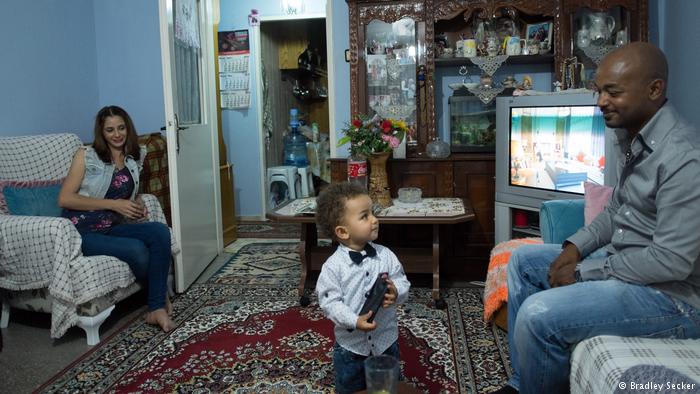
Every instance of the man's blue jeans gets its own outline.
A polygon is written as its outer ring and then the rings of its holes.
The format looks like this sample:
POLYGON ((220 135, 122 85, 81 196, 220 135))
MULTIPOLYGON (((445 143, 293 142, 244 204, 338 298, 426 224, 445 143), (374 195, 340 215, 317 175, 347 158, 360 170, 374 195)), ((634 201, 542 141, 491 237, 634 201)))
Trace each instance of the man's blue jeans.
POLYGON ((82 239, 82 251, 84 256, 106 255, 115 257, 127 263, 135 276, 137 281, 146 286, 148 290, 148 309, 152 311, 157 309, 164 308, 167 291, 167 281, 171 260, 170 243, 170 233, 168 228, 165 224, 157 222, 145 222, 115 225, 106 233, 87 232, 81 233, 82 239))
MULTIPOLYGON (((599 335, 608 335, 650 337, 700 338, 700 311, 651 287, 632 284, 615 279, 599 281, 588 281, 551 289, 548 283, 549 266, 562 250, 560 245, 522 245, 514 251, 508 263, 508 336, 513 374, 508 384, 523 393, 558 393, 569 392, 570 355, 575 345, 585 339, 599 335)), ((602 257, 600 252, 594 252, 589 258, 602 257)))
MULTIPOLYGON (((347 394, 361 391, 366 389, 364 361, 368 357, 356 354, 344 348, 335 342, 333 349, 333 358, 335 373, 335 389, 338 394, 347 394)), ((400 361, 400 353, 397 339, 383 354, 392 356, 400 361)))

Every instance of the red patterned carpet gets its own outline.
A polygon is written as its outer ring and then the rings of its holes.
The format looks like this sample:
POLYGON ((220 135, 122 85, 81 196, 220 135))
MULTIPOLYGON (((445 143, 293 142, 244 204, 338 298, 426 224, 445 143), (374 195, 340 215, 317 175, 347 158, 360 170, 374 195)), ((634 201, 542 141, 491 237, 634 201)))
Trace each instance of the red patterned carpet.
MULTIPOLYGON (((295 267, 288 262, 296 253, 296 242, 262 242, 244 245, 222 269, 205 284, 194 286, 174 301, 177 328, 167 335, 137 319, 108 339, 41 388, 46 392, 223 392, 250 393, 331 393, 334 379, 330 354, 333 343, 332 326, 315 303, 305 308, 299 306, 293 279, 295 267), (246 283, 243 279, 247 277, 259 279, 246 283)), ((492 391, 507 379, 507 364, 504 332, 482 323, 481 289, 450 289, 445 292, 448 307, 444 311, 431 308, 428 289, 412 289, 408 303, 399 309, 400 343, 403 373, 411 384, 429 393, 483 393, 492 391)))

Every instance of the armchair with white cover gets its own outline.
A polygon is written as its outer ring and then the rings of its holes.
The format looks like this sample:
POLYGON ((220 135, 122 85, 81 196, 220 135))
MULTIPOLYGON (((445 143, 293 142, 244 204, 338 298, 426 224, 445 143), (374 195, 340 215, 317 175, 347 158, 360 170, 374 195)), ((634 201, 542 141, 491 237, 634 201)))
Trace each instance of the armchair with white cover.
MULTIPOLYGON (((71 327, 77 325, 86 331, 88 345, 99 343, 99 327, 114 308, 114 304, 141 289, 127 263, 110 256, 83 256, 81 250, 81 236, 70 220, 62 217, 12 215, 3 196, 3 187, 28 188, 59 184, 68 173, 74 153, 84 144, 75 134, 49 134, 45 135, 14 137, 0 137, 0 296, 2 300, 2 313, 0 319, 0 327, 7 327, 10 315, 10 307, 51 313, 51 338, 59 338, 71 327)), ((148 211, 147 221, 167 222, 157 198, 149 194, 141 194, 148 211)), ((173 254, 178 252, 173 238, 171 242, 173 254)))

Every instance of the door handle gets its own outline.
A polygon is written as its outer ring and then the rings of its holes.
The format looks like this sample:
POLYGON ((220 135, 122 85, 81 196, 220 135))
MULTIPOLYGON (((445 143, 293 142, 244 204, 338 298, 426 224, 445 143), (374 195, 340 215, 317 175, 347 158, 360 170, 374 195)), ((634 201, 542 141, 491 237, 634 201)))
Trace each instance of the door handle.
MULTIPOLYGON (((178 126, 178 130, 184 130, 188 129, 188 127, 180 126, 178 126)), ((167 129, 167 127, 166 126, 162 126, 160 129, 160 131, 166 131, 167 129)))
POLYGON ((179 131, 182 130, 180 125, 179 124, 179 119, 177 114, 174 115, 175 119, 175 126, 176 146, 176 153, 179 154, 180 147, 179 138, 179 131))

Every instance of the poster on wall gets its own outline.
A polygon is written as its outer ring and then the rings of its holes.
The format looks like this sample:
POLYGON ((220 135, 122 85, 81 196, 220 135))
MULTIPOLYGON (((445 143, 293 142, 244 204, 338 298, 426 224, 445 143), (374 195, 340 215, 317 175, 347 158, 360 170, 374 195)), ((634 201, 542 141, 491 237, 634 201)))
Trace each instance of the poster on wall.
POLYGON ((218 32, 218 47, 220 55, 233 55, 248 54, 250 53, 249 38, 249 34, 247 29, 243 30, 225 31, 218 32))
POLYGON ((235 30, 218 32, 218 45, 219 55, 218 59, 219 69, 219 90, 221 105, 222 109, 248 108, 250 104, 250 93, 249 89, 250 83, 249 63, 250 59, 250 47, 249 34, 248 30, 235 30))

